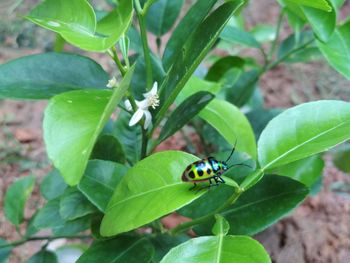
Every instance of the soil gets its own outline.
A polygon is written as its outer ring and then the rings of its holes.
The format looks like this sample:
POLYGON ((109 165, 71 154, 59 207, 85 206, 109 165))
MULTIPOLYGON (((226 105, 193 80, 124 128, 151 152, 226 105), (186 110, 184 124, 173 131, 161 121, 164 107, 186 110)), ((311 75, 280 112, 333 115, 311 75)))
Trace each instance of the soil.
MULTIPOLYGON (((350 263, 350 201, 348 197, 339 195, 330 188, 336 182, 350 182, 350 176, 339 171, 333 167, 330 157, 326 156, 326 168, 323 175, 323 186, 321 191, 316 197, 310 197, 290 215, 256 237, 267 249, 276 263, 350 263)), ((37 178, 37 184, 25 210, 25 219, 29 220, 36 209, 44 203, 39 193, 38 184, 50 169, 50 165, 47 159, 43 143, 41 126, 45 101, 34 101, 28 102, 20 101, 0 100, 0 207, 3 208, 3 199, 7 188, 16 178, 32 174, 37 178)), ((296 64, 277 67, 262 77, 260 84, 266 107, 274 107, 285 108, 304 102, 312 100, 330 98, 350 101, 349 82, 338 74, 323 62, 313 62, 306 64, 296 64)), ((39 53, 51 45, 54 37, 41 30, 24 23, 21 28, 6 31, 5 37, 0 44, 0 63, 29 54, 39 53), (21 34, 26 36, 34 34, 36 38, 29 37, 20 48, 16 39, 21 34)), ((278 14, 278 9, 275 0, 254 1, 245 13, 249 26, 253 26, 258 22, 263 21, 269 24, 275 24, 278 14)), ((11 263, 23 262, 31 255, 40 249, 42 242, 30 242, 15 249, 10 259, 11 263)), ((12 241, 20 238, 14 227, 7 222, 3 213, 3 209, 0 209, 0 238, 12 241)), ((186 142, 181 134, 177 134, 174 138, 166 141, 157 149, 183 149, 186 142)), ((111 68, 105 56, 100 54, 92 54, 93 58, 103 63, 105 68, 111 68)), ((177 217, 163 221, 168 226, 173 226, 184 219, 177 217)), ((6 18, 18 21, 13 15, 6 18)), ((38 1, 27 1, 30 5, 38 1)), ((4 16, 2 11, 0 3, 0 15, 4 16)), ((25 227, 24 223, 21 228, 22 234, 25 227)), ((193 139, 198 140, 194 134, 193 139)))

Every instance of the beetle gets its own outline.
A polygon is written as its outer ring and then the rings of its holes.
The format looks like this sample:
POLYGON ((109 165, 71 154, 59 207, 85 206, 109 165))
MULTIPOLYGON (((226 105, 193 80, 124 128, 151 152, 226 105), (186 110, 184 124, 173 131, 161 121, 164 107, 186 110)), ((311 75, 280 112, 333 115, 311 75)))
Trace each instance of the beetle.
POLYGON ((194 186, 189 189, 191 190, 196 187, 196 183, 202 182, 209 181, 209 186, 204 188, 209 188, 214 185, 213 180, 217 186, 221 183, 225 183, 225 182, 221 175, 229 169, 234 166, 242 165, 251 167, 242 163, 229 166, 227 163, 235 152, 236 142, 228 158, 224 161, 219 161, 212 157, 205 158, 198 161, 192 163, 187 166, 185 170, 182 174, 181 179, 184 182, 194 183, 194 186))

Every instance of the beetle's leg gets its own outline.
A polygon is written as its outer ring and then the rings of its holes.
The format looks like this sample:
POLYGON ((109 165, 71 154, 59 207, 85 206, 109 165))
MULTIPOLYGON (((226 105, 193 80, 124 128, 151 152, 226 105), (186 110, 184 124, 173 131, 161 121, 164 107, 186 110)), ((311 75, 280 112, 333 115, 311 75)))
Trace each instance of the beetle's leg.
POLYGON ((220 176, 217 176, 217 181, 223 183, 225 183, 224 179, 220 176))
POLYGON ((190 191, 196 188, 196 183, 194 183, 194 185, 189 189, 190 191))
POLYGON ((213 177, 215 181, 216 184, 214 185, 218 186, 220 182, 219 178, 221 177, 218 176, 214 176, 216 177, 213 177))

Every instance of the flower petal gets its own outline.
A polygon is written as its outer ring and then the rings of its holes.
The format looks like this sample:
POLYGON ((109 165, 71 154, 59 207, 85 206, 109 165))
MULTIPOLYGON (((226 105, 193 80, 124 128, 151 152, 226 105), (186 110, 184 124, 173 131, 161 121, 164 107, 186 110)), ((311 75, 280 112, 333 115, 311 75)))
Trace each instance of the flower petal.
POLYGON ((131 104, 129 100, 125 100, 124 103, 125 106, 128 111, 131 111, 132 109, 132 108, 131 104))
POLYGON ((129 126, 132 126, 139 122, 142 119, 144 112, 143 110, 139 108, 133 115, 129 122, 129 126))
POLYGON ((148 110, 149 105, 148 104, 148 99, 145 99, 141 101, 137 101, 137 100, 135 101, 138 107, 139 108, 143 110, 148 110))
POLYGON ((117 83, 117 81, 115 77, 113 75, 113 78, 109 80, 106 86, 106 87, 111 88, 115 87, 117 83))
POLYGON ((147 129, 151 123, 152 121, 152 117, 151 113, 147 110, 144 111, 145 116, 144 129, 147 129))
POLYGON ((152 89, 148 92, 143 94, 144 97, 147 98, 151 96, 153 96, 157 94, 158 87, 158 83, 156 82, 154 82, 152 89))

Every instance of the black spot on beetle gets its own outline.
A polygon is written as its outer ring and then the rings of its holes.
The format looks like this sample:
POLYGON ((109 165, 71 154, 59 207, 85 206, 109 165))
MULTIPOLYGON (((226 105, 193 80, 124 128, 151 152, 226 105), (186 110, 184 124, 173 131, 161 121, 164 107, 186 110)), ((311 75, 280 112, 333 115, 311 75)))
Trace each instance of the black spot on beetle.
POLYGON ((204 173, 203 170, 199 169, 198 168, 197 172, 199 176, 203 176, 204 173))
POLYGON ((194 172, 192 171, 189 172, 189 177, 193 179, 194 178, 195 178, 194 172))
POLYGON ((209 167, 207 170, 207 174, 209 175, 212 171, 209 167))

